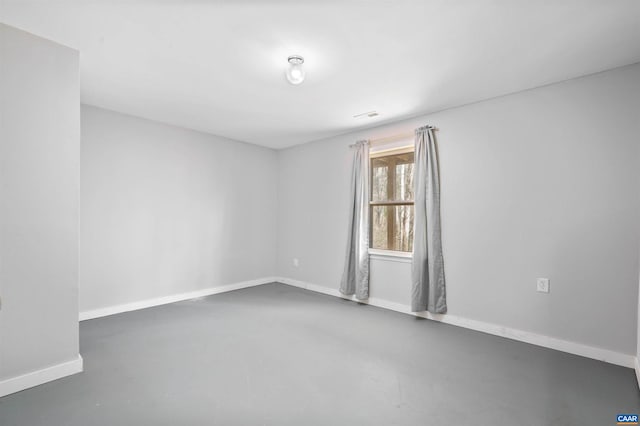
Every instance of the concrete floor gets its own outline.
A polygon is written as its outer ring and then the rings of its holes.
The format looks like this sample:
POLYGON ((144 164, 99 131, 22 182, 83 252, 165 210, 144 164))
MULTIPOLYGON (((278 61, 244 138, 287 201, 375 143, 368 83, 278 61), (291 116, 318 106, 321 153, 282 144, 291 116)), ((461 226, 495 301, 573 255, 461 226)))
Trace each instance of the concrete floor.
POLYGON ((640 398, 633 370, 625 368, 351 302, 279 284, 272 284, 81 323, 81 352, 84 358, 85 372, 0 399, 0 426, 244 425, 468 425, 481 426, 516 425, 614 425, 617 413, 639 413, 640 398))

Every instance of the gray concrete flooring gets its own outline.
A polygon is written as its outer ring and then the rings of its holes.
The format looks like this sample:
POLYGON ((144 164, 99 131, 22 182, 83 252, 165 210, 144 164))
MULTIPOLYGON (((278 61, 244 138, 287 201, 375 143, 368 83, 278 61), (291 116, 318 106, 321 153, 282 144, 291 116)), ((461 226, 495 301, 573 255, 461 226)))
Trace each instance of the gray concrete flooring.
POLYGON ((127 313, 81 323, 81 351, 85 365, 85 372, 0 399, 0 426, 251 425, 516 425, 614 425, 616 413, 639 413, 640 399, 633 370, 472 331, 351 302, 279 284, 273 284, 127 313))

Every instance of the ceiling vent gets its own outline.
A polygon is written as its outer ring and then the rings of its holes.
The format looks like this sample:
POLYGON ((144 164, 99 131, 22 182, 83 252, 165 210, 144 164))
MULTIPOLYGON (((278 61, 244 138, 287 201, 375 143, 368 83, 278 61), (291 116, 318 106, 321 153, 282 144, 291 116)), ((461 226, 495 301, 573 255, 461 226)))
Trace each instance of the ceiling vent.
POLYGON ((364 118, 370 118, 375 117, 379 115, 377 111, 371 111, 367 112, 355 115, 353 117, 357 119, 364 118))

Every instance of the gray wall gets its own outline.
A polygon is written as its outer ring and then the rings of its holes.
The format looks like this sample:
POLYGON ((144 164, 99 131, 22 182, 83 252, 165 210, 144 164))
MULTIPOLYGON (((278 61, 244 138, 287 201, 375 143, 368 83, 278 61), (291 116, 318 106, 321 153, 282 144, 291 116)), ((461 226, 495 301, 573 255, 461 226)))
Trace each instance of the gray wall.
POLYGON ((276 256, 276 154, 273 150, 83 105, 82 111, 81 184, 81 259, 80 312, 177 294, 274 275, 276 256))
POLYGON ((2 301, 0 312, 0 380, 74 360, 78 357, 78 229, 80 106, 79 95, 78 52, 0 23, 0 294, 2 301))
MULTIPOLYGON (((359 139, 384 137, 408 131, 426 123, 438 126, 442 179, 442 227, 450 314, 630 354, 636 353, 636 313, 638 306, 638 270, 640 197, 637 190, 640 174, 639 149, 640 65, 634 65, 367 130, 340 136, 279 151, 278 275, 337 289, 341 275, 346 235, 349 164, 348 145, 359 139), (551 278, 551 294, 536 293, 536 277, 551 278), (301 259, 298 269, 291 264, 294 257, 301 259)), ((372 261, 371 296, 409 305, 409 264, 376 260, 372 261)))

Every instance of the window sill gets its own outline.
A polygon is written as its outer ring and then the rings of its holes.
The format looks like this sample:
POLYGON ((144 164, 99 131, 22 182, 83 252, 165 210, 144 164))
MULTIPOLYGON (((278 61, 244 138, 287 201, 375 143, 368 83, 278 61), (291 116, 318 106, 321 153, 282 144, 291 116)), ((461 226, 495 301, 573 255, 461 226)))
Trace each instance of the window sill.
POLYGON ((368 251, 370 259, 373 260, 391 261, 405 263, 411 263, 412 261, 413 253, 409 252, 404 252, 387 250, 373 249, 370 248, 368 251))

